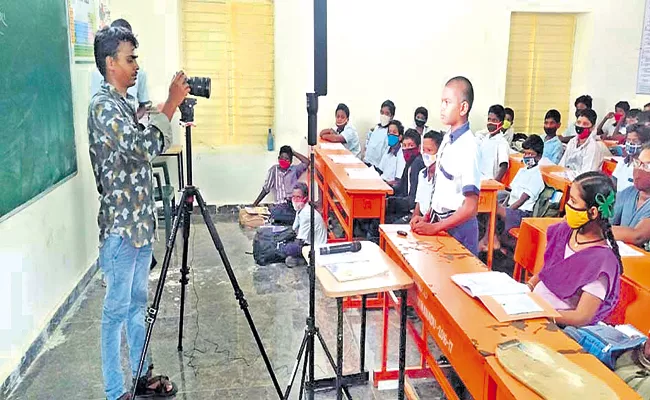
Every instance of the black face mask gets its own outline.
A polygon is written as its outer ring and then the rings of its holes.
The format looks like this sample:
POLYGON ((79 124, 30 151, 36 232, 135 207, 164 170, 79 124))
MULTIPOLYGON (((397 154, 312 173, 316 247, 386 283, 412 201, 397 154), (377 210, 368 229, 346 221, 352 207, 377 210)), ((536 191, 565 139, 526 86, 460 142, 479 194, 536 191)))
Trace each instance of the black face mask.
POLYGON ((420 119, 415 119, 415 123, 417 127, 423 127, 426 123, 428 121, 420 119))
POLYGON ((546 134, 546 135, 551 136, 555 136, 557 132, 558 128, 546 128, 545 126, 544 130, 546 134))

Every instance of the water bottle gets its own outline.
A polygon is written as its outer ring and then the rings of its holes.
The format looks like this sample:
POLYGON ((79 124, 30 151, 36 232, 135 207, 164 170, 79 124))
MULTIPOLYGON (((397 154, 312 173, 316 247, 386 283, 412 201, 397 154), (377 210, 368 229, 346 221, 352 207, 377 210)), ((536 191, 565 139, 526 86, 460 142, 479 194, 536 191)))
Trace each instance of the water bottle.
POLYGON ((269 128, 268 132, 267 141, 267 145, 268 151, 274 151, 274 139, 271 128, 269 128))

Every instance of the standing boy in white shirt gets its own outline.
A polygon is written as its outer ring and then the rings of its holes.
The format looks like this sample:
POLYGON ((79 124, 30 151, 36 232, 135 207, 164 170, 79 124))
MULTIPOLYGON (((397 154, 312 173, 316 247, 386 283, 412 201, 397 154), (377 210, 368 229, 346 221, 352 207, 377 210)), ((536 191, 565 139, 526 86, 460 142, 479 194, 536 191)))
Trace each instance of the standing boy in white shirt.
POLYGON ((505 116, 505 109, 500 105, 494 105, 489 108, 487 124, 487 135, 479 142, 479 151, 480 155, 479 162, 479 169, 481 173, 481 179, 494 179, 501 181, 505 175, 508 169, 509 159, 509 146, 502 132, 502 129, 505 116))
POLYGON ((597 115, 595 111, 591 109, 579 110, 575 128, 577 135, 570 140, 559 165, 567 168, 573 171, 576 176, 589 171, 600 171, 604 158, 599 145, 591 134, 597 119, 597 115))
POLYGON ((478 252, 478 222, 476 217, 478 209, 478 200, 480 192, 480 173, 478 167, 478 146, 475 138, 470 130, 468 118, 474 99, 474 91, 471 83, 467 78, 459 76, 449 80, 442 93, 441 112, 441 121, 450 127, 443 140, 438 153, 434 178, 434 186, 429 210, 424 217, 414 217, 411 222, 411 228, 415 233, 423 235, 436 235, 443 231, 447 232, 476 256, 478 252))

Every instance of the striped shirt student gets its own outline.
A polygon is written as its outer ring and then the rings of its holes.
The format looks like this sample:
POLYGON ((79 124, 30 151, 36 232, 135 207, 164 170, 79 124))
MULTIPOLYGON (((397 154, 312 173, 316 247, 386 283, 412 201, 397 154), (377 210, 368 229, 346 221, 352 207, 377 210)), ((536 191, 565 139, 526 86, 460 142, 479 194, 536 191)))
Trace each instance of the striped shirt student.
POLYGON ((276 204, 285 203, 290 203, 293 189, 300 177, 307 169, 309 165, 309 160, 302 154, 293 151, 291 147, 285 145, 280 148, 278 159, 278 164, 274 165, 269 169, 261 191, 252 206, 257 206, 269 193, 273 193, 276 204), (300 164, 292 165, 294 155, 300 162, 300 164))

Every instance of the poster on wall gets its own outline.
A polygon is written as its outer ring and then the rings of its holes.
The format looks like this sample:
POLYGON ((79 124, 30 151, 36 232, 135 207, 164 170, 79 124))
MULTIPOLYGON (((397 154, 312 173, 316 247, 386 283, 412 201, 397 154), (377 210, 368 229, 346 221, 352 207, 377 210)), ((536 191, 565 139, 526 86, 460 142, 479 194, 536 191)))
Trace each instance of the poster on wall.
POLYGON ((71 41, 75 62, 93 62, 94 58, 93 47, 95 32, 100 29, 110 24, 111 20, 110 9, 110 0, 69 0, 69 17, 71 41))
POLYGON ((636 94, 650 94, 650 9, 649 11, 650 1, 646 0, 642 33, 637 76, 637 83, 636 94))

